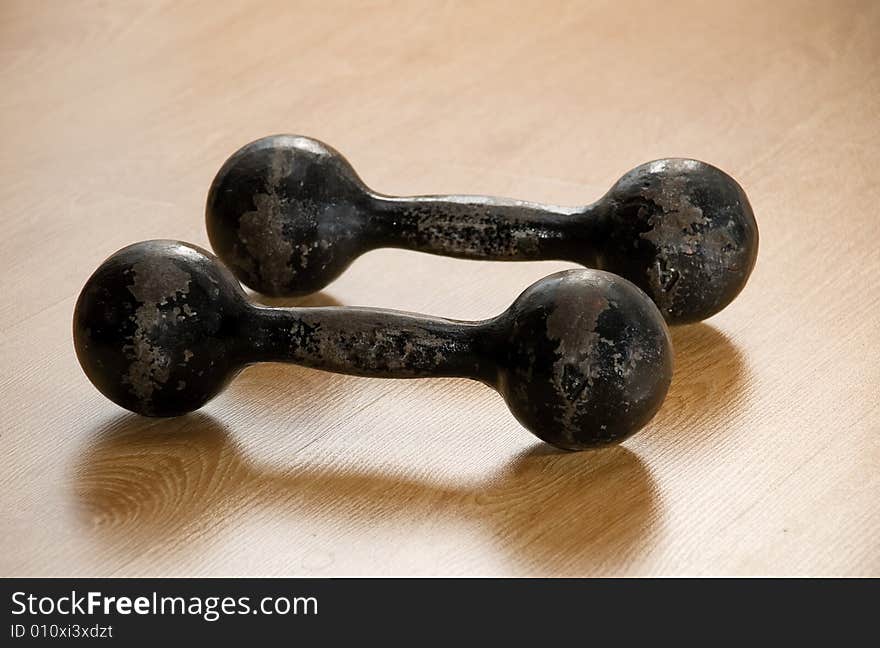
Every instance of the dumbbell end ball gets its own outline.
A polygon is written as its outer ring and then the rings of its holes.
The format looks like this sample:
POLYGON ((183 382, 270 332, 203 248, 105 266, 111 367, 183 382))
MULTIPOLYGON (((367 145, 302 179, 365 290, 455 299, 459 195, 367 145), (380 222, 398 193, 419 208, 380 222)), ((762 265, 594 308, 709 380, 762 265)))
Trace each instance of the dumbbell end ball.
POLYGON ((732 177, 712 165, 692 159, 670 158, 643 164, 624 175, 595 206, 605 234, 598 256, 598 267, 628 278, 645 291, 657 305, 669 324, 686 324, 703 320, 719 312, 735 299, 745 285, 755 264, 758 250, 758 229, 751 206, 742 188, 732 177))
POLYGON ((659 311, 646 294, 629 281, 607 272, 592 270, 569 270, 546 277, 526 290, 507 312, 509 331, 498 387, 515 417, 527 428, 546 442, 563 449, 582 450, 620 442, 636 432, 651 420, 665 399, 672 378, 673 356, 667 327, 659 311))
POLYGON ((219 170, 209 190, 206 203, 206 227, 213 250, 244 284, 257 292, 271 296, 301 296, 321 290, 338 277, 365 248, 369 239, 361 214, 369 201, 369 191, 344 157, 322 141, 295 135, 273 135, 256 140, 236 151, 219 170))
POLYGON ((238 333, 231 325, 239 321, 244 295, 235 277, 206 250, 178 241, 154 240, 134 244, 120 250, 107 259, 91 276, 82 290, 74 310, 73 333, 77 357, 86 375, 99 391, 121 407, 145 416, 176 416, 196 410, 221 392, 240 367, 235 347, 238 333))

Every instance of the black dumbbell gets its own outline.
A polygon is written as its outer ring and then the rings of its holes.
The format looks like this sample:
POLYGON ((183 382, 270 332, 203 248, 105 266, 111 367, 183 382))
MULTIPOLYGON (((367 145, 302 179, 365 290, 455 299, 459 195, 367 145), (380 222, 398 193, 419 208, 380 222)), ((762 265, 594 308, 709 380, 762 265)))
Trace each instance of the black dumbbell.
POLYGON ((758 246, 758 230, 748 199, 739 184, 726 173, 704 162, 687 159, 664 159, 641 165, 623 176, 601 200, 586 206, 565 208, 492 197, 464 196, 391 197, 369 190, 341 154, 317 140, 293 135, 278 135, 257 140, 232 155, 218 172, 207 198, 206 221, 212 248, 242 282, 261 293, 278 296, 300 295, 320 290, 336 278, 360 254, 378 247, 395 247, 470 259, 521 261, 547 259, 567 260, 619 274, 639 286, 655 301, 667 322, 674 324, 700 321, 720 311, 739 294, 754 267, 758 246))
POLYGON ((178 241, 148 241, 129 246, 112 255, 93 273, 80 294, 73 317, 76 353, 88 378, 109 399, 133 412, 153 416, 174 416, 198 409, 219 393, 238 371, 250 363, 269 361, 291 362, 324 370, 363 376, 403 378, 458 376, 479 380, 499 391, 518 420, 542 440, 566 449, 582 449, 620 441, 644 426, 661 406, 671 380, 672 356, 667 327, 658 309, 640 289, 616 275, 596 270, 572 270, 554 274, 528 287, 504 313, 485 321, 463 322, 387 310, 346 307, 270 309, 250 303, 233 275, 207 251, 178 241))

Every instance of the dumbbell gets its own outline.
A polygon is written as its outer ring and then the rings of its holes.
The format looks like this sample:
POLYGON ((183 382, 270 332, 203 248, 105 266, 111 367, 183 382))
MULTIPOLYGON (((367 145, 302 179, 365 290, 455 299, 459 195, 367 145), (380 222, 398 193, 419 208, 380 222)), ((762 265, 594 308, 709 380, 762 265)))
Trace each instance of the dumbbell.
POLYGON ((470 196, 391 197, 369 190, 343 156, 322 142, 302 136, 278 135, 260 139, 240 149, 227 160, 214 179, 207 198, 206 223, 212 248, 244 284, 261 293, 274 296, 295 296, 321 290, 341 274, 358 255, 375 248, 394 247, 469 259, 520 261, 533 260, 567 260, 619 274, 639 286, 653 299, 670 325, 702 320, 720 311, 739 294, 754 267, 758 246, 758 229, 747 197, 737 182, 717 167, 692 159, 662 159, 639 166, 620 178, 605 196, 591 205, 567 208, 492 197, 470 196))
POLYGON ((206 250, 177 241, 160 240, 137 243, 112 254, 87 281, 76 303, 73 329, 77 356, 88 378, 108 398, 128 410, 147 416, 175 416, 198 409, 219 393, 236 373, 249 364, 260 362, 289 362, 333 372, 387 378, 464 377, 481 381, 501 393, 515 417, 542 440, 562 448, 577 450, 620 441, 644 426, 658 410, 668 390, 672 372, 671 344, 665 322, 653 302, 631 282, 607 272, 586 269, 563 271, 544 278, 526 289, 504 313, 485 321, 464 322, 388 310, 350 307, 270 308, 252 304, 231 272, 206 250))

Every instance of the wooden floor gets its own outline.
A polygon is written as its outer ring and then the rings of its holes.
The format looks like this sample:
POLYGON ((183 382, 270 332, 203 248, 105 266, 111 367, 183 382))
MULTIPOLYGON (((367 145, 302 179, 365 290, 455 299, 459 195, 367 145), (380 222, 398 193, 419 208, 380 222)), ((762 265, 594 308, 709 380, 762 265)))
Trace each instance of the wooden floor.
MULTIPOLYGON (((66 576, 153 575, 880 575, 880 2, 591 2, 404 3, 32 2, 0 2, 0 406, 0 575, 66 576), (207 187, 222 161, 244 142, 277 131, 316 136, 342 151, 371 186, 386 193, 487 193, 561 204, 591 203, 632 165, 663 156, 691 156, 714 163, 737 177, 749 195, 760 225, 761 247, 756 271, 739 299, 709 322, 673 330, 677 367, 669 398, 653 423, 618 449, 576 454, 554 453, 518 425, 497 393, 465 380, 384 381, 340 376, 284 365, 251 367, 202 412, 175 420, 149 420, 126 414, 95 391, 76 363, 70 332, 74 300, 87 277, 106 256, 128 243, 151 238, 177 238, 208 246, 202 218, 207 187)), ((298 303, 380 306, 466 319, 498 314, 527 285, 567 263, 477 263, 383 249, 364 255, 325 292, 298 303)))

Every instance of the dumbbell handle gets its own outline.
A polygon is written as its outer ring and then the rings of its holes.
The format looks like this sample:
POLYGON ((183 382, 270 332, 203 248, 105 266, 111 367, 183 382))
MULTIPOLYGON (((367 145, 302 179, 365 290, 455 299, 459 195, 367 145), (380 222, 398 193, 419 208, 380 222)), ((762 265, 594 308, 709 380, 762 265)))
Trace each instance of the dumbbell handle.
POLYGON ((253 308, 243 321, 244 329, 242 339, 249 340, 241 352, 243 362, 288 362, 337 373, 371 377, 402 378, 441 377, 467 377, 494 385, 497 368, 491 350, 498 326, 493 319, 482 322, 464 322, 382 309, 347 307, 315 307, 311 308, 253 308))
POLYGON ((598 224, 593 207, 562 207, 488 196, 438 196, 394 197, 373 194, 369 205, 367 232, 371 247, 395 247, 467 259, 521 261, 567 259, 577 260, 586 266, 595 263, 598 224), (577 251, 576 259, 572 259, 572 249, 577 251))

